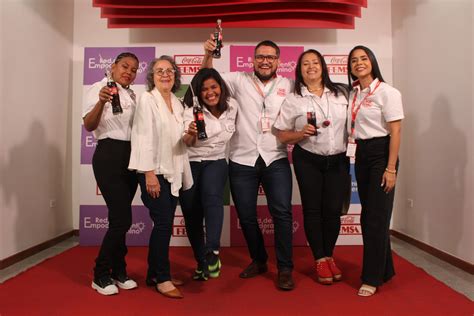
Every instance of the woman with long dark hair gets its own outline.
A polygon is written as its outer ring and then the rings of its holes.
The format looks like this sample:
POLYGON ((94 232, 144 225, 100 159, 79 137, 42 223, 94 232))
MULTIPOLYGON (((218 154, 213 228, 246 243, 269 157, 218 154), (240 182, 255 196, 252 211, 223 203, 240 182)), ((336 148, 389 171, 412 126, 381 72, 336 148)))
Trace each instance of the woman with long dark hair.
POLYGON ((282 106, 280 114, 274 126, 278 131, 277 136, 280 141, 287 144, 295 144, 293 151, 293 164, 300 191, 304 217, 304 225, 305 233, 315 261, 318 282, 328 285, 342 279, 342 272, 337 266, 333 257, 333 252, 339 233, 341 223, 340 219, 344 195, 344 182, 347 178, 349 170, 349 161, 345 154, 347 137, 345 130, 347 106, 347 89, 344 85, 333 83, 329 77, 327 66, 321 54, 317 50, 309 49, 300 55, 296 69, 295 93, 288 96, 282 106), (310 115, 314 122, 308 121, 310 115))
POLYGON ((188 146, 188 152, 194 184, 191 189, 183 192, 180 201, 185 220, 188 237, 192 246, 197 264, 194 277, 195 280, 206 280, 210 277, 216 278, 220 275, 221 263, 219 256, 220 241, 224 215, 223 198, 225 185, 228 175, 228 168, 226 150, 227 144, 235 130, 235 123, 237 112, 237 104, 235 100, 230 98, 228 87, 218 72, 212 68, 202 68, 193 78, 184 98, 184 102, 187 107, 184 112, 184 124, 186 131, 182 139, 188 146), (207 137, 206 139, 198 139, 198 133, 193 114, 193 106, 196 99, 202 109, 207 137), (203 228, 203 218, 206 226, 205 234, 203 228))
POLYGON ((361 214, 361 223, 364 247, 362 272, 361 276, 362 284, 357 295, 364 296, 371 296, 376 293, 377 287, 391 279, 395 275, 391 250, 389 229, 394 197, 394 190, 398 168, 398 156, 401 134, 401 121, 404 117, 401 95, 399 91, 384 82, 375 55, 369 48, 362 46, 356 46, 350 51, 348 61, 348 82, 353 88, 350 96, 348 128, 349 136, 348 155, 355 157, 355 172, 362 209, 361 214))
POLYGON ((137 57, 132 53, 126 52, 118 55, 111 67, 109 77, 117 85, 116 92, 107 86, 107 78, 93 84, 86 94, 83 111, 83 120, 86 130, 91 131, 98 142, 92 161, 93 171, 99 188, 108 208, 108 228, 101 245, 94 270, 94 279, 91 287, 104 296, 118 293, 118 286, 122 289, 132 289, 137 287, 137 283, 129 278, 126 271, 125 257, 127 253, 126 240, 126 234, 132 223, 132 213, 131 204, 137 188, 137 181, 135 173, 128 170, 131 147, 130 139, 132 126, 136 105, 135 94, 129 87, 136 77, 139 62, 137 57), (114 113, 111 102, 113 92, 119 95, 122 113, 114 113))

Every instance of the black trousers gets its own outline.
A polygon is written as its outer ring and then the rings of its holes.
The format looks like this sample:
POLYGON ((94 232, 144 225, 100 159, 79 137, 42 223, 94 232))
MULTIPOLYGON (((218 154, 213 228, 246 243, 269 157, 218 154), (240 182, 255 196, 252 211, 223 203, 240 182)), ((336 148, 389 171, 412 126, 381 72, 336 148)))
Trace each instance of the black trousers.
POLYGON ((131 147, 130 142, 111 139, 107 139, 99 140, 93 157, 92 164, 94 173, 97 183, 106 203, 108 210, 108 219, 109 227, 103 239, 94 270, 94 278, 96 279, 112 274, 119 274, 126 273, 126 266, 125 257, 127 253, 126 240, 126 234, 132 223, 132 215, 131 204, 138 185, 136 174, 128 169, 131 147))
POLYGON ((361 212, 361 223, 364 247, 363 256, 363 265, 361 279, 363 283, 373 286, 378 286, 391 279, 395 274, 391 250, 389 231, 391 217, 394 198, 394 190, 387 194, 383 190, 381 186, 382 178, 388 161, 390 136, 365 140, 357 140, 357 146, 355 166, 355 172, 362 209, 361 212))
POLYGON ((341 222, 340 219, 343 201, 343 189, 344 180, 349 172, 349 158, 343 153, 337 155, 325 156, 314 154, 302 148, 296 144, 293 150, 293 163, 296 177, 299 187, 303 209, 305 234, 313 254, 315 260, 327 257, 332 257, 333 251, 339 234, 341 222))

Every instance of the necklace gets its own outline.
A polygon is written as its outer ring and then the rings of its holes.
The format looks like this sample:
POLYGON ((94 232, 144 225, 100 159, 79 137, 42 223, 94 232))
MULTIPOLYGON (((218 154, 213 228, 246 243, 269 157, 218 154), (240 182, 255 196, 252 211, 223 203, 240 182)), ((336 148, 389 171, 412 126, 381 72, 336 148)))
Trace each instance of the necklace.
POLYGON ((320 87, 312 89, 308 88, 310 87, 307 88, 309 92, 314 92, 319 91, 325 87, 323 86, 320 87))
POLYGON ((326 113, 323 109, 323 108, 320 103, 316 100, 314 96, 311 97, 311 98, 317 105, 323 114, 325 120, 322 122, 323 127, 328 127, 331 123, 331 121, 329 119, 329 105, 328 96, 326 93, 327 111, 326 113))

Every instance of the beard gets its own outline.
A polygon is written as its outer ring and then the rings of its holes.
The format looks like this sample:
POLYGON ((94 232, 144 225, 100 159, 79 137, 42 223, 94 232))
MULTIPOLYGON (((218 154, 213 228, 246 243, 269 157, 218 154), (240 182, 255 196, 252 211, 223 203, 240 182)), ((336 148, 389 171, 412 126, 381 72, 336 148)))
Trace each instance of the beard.
POLYGON ((260 81, 264 82, 268 81, 273 78, 276 74, 277 70, 273 71, 269 74, 268 75, 264 75, 260 73, 256 70, 254 70, 255 75, 260 79, 260 81))

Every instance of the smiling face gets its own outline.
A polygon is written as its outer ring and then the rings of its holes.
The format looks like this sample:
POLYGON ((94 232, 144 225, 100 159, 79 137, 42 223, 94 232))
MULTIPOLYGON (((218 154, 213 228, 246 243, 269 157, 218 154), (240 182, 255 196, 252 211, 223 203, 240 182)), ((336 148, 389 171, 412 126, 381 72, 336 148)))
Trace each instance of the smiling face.
POLYGON ((366 52, 362 49, 355 49, 350 57, 351 73, 359 79, 369 78, 372 80, 374 79, 372 75, 372 65, 370 60, 366 52))
POLYGON ((220 98, 221 92, 221 88, 217 81, 213 78, 209 78, 204 81, 201 88, 201 98, 206 105, 210 108, 218 106, 220 98))
POLYGON ((138 66, 138 61, 131 57, 125 57, 120 59, 117 63, 112 64, 111 69, 113 80, 119 84, 124 87, 128 87, 135 79, 137 74, 138 66))
POLYGON ((306 85, 312 82, 317 82, 322 80, 322 68, 320 60, 318 56, 314 53, 308 53, 303 56, 301 63, 301 73, 304 81, 306 85))
POLYGON ((169 61, 165 60, 160 60, 155 63, 153 70, 153 77, 154 83, 157 88, 160 92, 164 92, 168 93, 171 92, 175 82, 175 76, 174 69, 172 65, 169 61))
POLYGON ((254 71, 257 77, 263 82, 267 81, 274 77, 277 71, 280 61, 275 48, 270 46, 264 46, 262 45, 256 49, 253 63, 254 65, 254 71))

